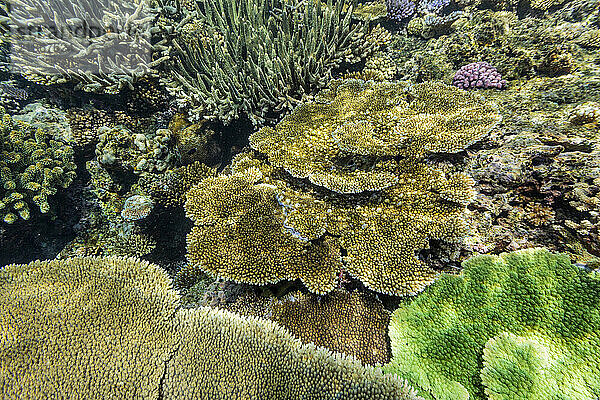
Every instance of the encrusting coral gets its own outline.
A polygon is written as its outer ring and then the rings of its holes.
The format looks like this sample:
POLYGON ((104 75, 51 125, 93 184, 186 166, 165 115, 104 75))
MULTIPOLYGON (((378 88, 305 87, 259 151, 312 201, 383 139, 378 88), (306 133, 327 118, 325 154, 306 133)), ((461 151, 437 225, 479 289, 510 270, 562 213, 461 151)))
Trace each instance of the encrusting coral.
POLYGON ((389 361, 390 355, 387 337, 387 328, 389 321, 389 312, 385 310, 381 302, 373 295, 356 291, 350 292, 336 290, 324 297, 298 291, 290 293, 279 299, 248 294, 242 296, 232 303, 223 305, 225 309, 246 315, 250 315, 269 319, 284 327, 304 343, 312 343, 340 353, 351 355, 367 364, 383 364, 389 361))
POLYGON ((335 286, 336 272, 341 267, 373 290, 394 295, 405 295, 419 292, 436 277, 437 273, 418 258, 417 253, 429 246, 429 239, 457 242, 465 235, 466 227, 462 218, 465 206, 473 196, 472 179, 461 173, 445 173, 428 165, 422 158, 430 152, 458 152, 481 138, 500 119, 493 106, 473 94, 439 83, 428 83, 410 87, 384 82, 350 80, 336 82, 313 102, 302 105, 275 127, 262 129, 250 137, 251 146, 267 156, 249 153, 238 156, 231 164, 232 175, 202 184, 188 193, 186 211, 196 224, 188 238, 189 270, 198 269, 233 281, 260 284, 298 278, 314 293, 328 292, 335 286), (316 247, 333 262, 304 263, 302 274, 291 257, 300 248, 304 249, 303 257, 315 257, 306 252, 316 247), (268 193, 265 209, 258 210, 258 202, 253 202, 250 207, 231 193, 268 193), (252 220, 244 215, 251 211, 255 214, 252 220), (219 208, 228 211, 216 213, 219 208))
POLYGON ((387 44, 389 37, 380 26, 368 33, 364 24, 351 24, 350 13, 343 12, 349 1, 332 2, 288 0, 211 0, 203 2, 192 2, 191 9, 182 8, 184 24, 173 22, 171 28, 175 33, 168 68, 167 88, 182 104, 191 108, 190 115, 196 118, 218 119, 226 124, 246 114, 255 125, 262 125, 269 112, 290 109, 328 83, 332 70, 344 62, 357 62, 387 44))
POLYGON ((20 219, 27 220, 31 217, 30 207, 34 206, 42 213, 48 213, 51 209, 47 198, 56 193, 58 189, 68 187, 74 179, 76 166, 74 161, 72 148, 67 144, 54 138, 49 134, 40 128, 35 128, 24 122, 15 120, 0 107, 0 214, 5 223, 11 224, 20 219))
POLYGON ((400 306, 393 314, 389 329, 393 356, 387 370, 404 376, 428 397, 438 400, 475 399, 505 400, 512 399, 543 399, 560 398, 574 400, 588 400, 596 397, 600 390, 600 368, 598 361, 600 354, 600 280, 597 273, 588 272, 571 263, 568 256, 555 254, 539 248, 522 250, 497 256, 478 256, 463 262, 464 269, 460 275, 444 275, 413 301, 400 306))
POLYGON ((206 308, 191 310, 179 309, 179 295, 171 289, 171 281, 159 267, 136 259, 102 258, 73 258, 68 260, 38 261, 25 265, 10 265, 0 269, 0 305, 4 311, 0 317, 0 395, 5 398, 31 399, 65 397, 77 399, 133 398, 174 400, 179 399, 240 400, 249 398, 327 400, 337 398, 352 400, 421 400, 403 380, 392 374, 384 375, 381 369, 362 365, 354 359, 310 345, 304 345, 284 329, 271 322, 254 318, 245 318, 225 311, 206 308))

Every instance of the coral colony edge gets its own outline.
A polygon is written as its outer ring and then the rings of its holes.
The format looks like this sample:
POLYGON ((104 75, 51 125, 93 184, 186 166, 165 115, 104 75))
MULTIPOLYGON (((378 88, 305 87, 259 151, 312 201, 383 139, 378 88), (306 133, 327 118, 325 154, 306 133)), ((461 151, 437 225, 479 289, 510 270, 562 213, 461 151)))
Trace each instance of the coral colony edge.
POLYGON ((192 400, 600 400, 600 1, 594 0, 5 0, 0 7, 0 399, 13 400, 192 400))

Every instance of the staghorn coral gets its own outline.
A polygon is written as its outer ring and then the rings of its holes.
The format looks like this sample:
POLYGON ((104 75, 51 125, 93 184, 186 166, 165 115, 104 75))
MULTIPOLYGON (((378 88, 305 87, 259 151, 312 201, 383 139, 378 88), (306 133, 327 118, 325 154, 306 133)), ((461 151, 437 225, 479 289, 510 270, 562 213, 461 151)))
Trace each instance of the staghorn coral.
POLYGON ((312 183, 340 193, 357 193, 382 189, 392 186, 397 180, 396 174, 397 162, 386 157, 400 155, 413 157, 432 152, 458 152, 482 138, 500 118, 492 103, 486 102, 481 98, 441 83, 431 82, 409 86, 396 83, 346 80, 333 82, 330 88, 319 95, 316 101, 302 105, 273 128, 266 127, 251 135, 250 144, 256 150, 267 155, 271 164, 284 169, 294 177, 307 178, 312 183))
POLYGON ((342 11, 351 2, 343 1, 338 2, 263 0, 237 0, 232 3, 220 0, 193 3, 193 10, 184 10, 184 23, 172 26, 175 32, 170 60, 168 64, 169 76, 165 85, 181 104, 191 108, 190 115, 194 118, 218 119, 226 124, 246 114, 255 125, 262 125, 269 112, 290 109, 305 99, 328 82, 332 70, 344 62, 356 62, 389 43, 389 33, 378 26, 368 33, 364 24, 351 25, 350 14, 342 11))
POLYGON ((559 392, 564 399, 581 400, 593 398, 600 389, 600 369, 597 361, 600 354, 600 306, 598 302, 600 280, 597 274, 587 272, 571 263, 568 256, 554 254, 540 248, 523 250, 498 256, 478 256, 465 261, 461 275, 444 275, 415 300, 402 305, 393 313, 390 328, 393 358, 386 369, 405 376, 433 399, 547 399, 559 392))
POLYGON ((116 93, 125 87, 133 88, 133 84, 138 78, 156 74, 155 66, 160 60, 153 60, 151 37, 152 24, 157 12, 144 0, 123 1, 101 0, 90 0, 74 3, 57 0, 45 1, 27 0, 9 4, 3 4, 2 8, 5 13, 10 32, 10 39, 13 49, 11 53, 11 66, 29 80, 46 85, 74 80, 79 88, 92 92, 116 93))
POLYGON ((54 139, 51 135, 39 128, 35 128, 27 123, 13 119, 0 106, 0 212, 4 222, 10 224, 20 219, 27 220, 31 217, 30 207, 34 206, 42 213, 47 213, 51 210, 48 198, 56 193, 58 189, 68 187, 74 179, 76 166, 74 161, 72 148, 61 141, 54 139))
POLYGON ((340 353, 351 355, 367 364, 383 364, 389 361, 389 347, 387 343, 387 326, 389 322, 389 314, 375 296, 364 293, 336 290, 323 298, 300 292, 293 292, 280 299, 258 297, 254 295, 247 295, 237 299, 234 303, 224 305, 225 309, 247 315, 251 315, 269 319, 284 327, 304 343, 312 343, 340 353))
POLYGON ((277 202, 275 188, 268 185, 253 185, 243 176, 232 175, 205 179, 188 192, 185 207, 187 216, 194 220, 195 225, 188 236, 188 265, 180 274, 194 277, 197 269, 219 277, 230 277, 237 281, 258 284, 274 283, 283 280, 293 280, 299 278, 311 291, 322 294, 332 290, 335 284, 335 277, 341 266, 338 248, 328 240, 317 243, 310 243, 297 238, 281 226, 284 220, 283 211, 277 202))
POLYGON ((253 318, 244 318, 224 311, 205 308, 190 310, 179 309, 180 296, 171 289, 171 281, 160 267, 134 259, 104 258, 74 258, 60 261, 38 261, 25 265, 10 265, 0 269, 0 304, 5 311, 0 316, 0 384, 2 397, 28 400, 66 396, 73 399, 129 398, 174 400, 191 398, 216 400, 223 399, 240 400, 250 398, 325 400, 335 398, 354 400, 421 400, 403 380, 393 375, 383 375, 380 368, 364 367, 354 359, 310 345, 304 345, 284 329, 271 322, 253 318))

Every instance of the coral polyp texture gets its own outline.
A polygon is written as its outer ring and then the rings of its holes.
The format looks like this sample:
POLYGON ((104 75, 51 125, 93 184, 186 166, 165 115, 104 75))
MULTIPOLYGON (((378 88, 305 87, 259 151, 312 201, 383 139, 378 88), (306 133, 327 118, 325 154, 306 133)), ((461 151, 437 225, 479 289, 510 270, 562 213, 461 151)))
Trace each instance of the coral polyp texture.
POLYGON ((333 70, 343 62, 355 62, 386 45, 384 30, 378 26, 368 33, 364 24, 351 24, 350 14, 342 11, 352 3, 348 1, 331 2, 288 0, 210 0, 205 2, 191 2, 191 10, 183 9, 185 23, 172 23, 176 33, 173 43, 171 59, 168 64, 170 73, 166 88, 182 103, 189 107, 191 116, 197 118, 219 119, 226 124, 243 116, 248 116, 255 125, 262 125, 269 112, 290 109, 327 83, 333 70))
POLYGON ((480 139, 501 119, 494 105, 473 94, 464 92, 443 83, 431 82, 408 86, 398 83, 351 80, 334 81, 328 89, 321 92, 315 101, 301 105, 274 127, 266 127, 251 135, 250 144, 256 150, 267 155, 271 164, 284 169, 296 178, 306 178, 314 184, 339 193, 355 193, 380 190, 393 185, 397 182, 398 163, 391 157, 400 155, 414 157, 435 152, 457 153, 480 139))
POLYGON ((364 366, 354 359, 311 345, 304 345, 283 328, 266 320, 242 317, 225 311, 206 308, 187 310, 179 308, 180 297, 171 287, 171 281, 159 267, 136 259, 104 258, 73 258, 68 260, 38 261, 25 265, 10 265, 0 269, 0 305, 4 311, 0 317, 0 391, 3 398, 31 400, 43 398, 95 399, 118 398, 181 400, 190 398, 212 400, 226 399, 239 400, 251 398, 327 400, 338 398, 353 400, 422 400, 405 381, 392 374, 384 375, 380 368, 364 366))
POLYGON ((387 336, 387 329, 390 313, 384 309, 383 304, 372 294, 336 290, 325 297, 321 297, 297 291, 289 294, 280 299, 263 297, 248 294, 239 298, 234 303, 223 306, 228 310, 240 313, 269 319, 284 327, 304 343, 312 343, 340 353, 351 355, 368 364, 383 364, 389 362, 390 354, 387 336))
POLYGON ((74 179, 76 166, 74 160, 72 148, 61 140, 56 140, 48 133, 40 128, 35 128, 27 123, 14 119, 0 107, 0 216, 5 223, 11 224, 21 220, 28 220, 31 216, 31 206, 45 214, 50 211, 49 197, 55 194, 59 188, 67 188, 74 179))
POLYGON ((187 215, 194 220, 195 224, 188 236, 188 257, 189 263, 180 273, 183 279, 186 275, 192 277, 201 270, 217 277, 228 277, 237 281, 255 284, 274 283, 283 280, 301 279, 305 285, 315 293, 326 293, 334 288, 336 273, 342 267, 338 247, 329 240, 313 243, 301 240, 283 228, 284 217, 282 207, 277 203, 275 187, 271 185, 254 185, 243 176, 220 176, 206 179, 188 192, 185 207, 187 215))
POLYGON ((442 83, 430 83, 410 86, 374 81, 347 80, 335 82, 314 101, 300 106, 274 128, 263 128, 250 136, 251 147, 266 155, 247 153, 235 158, 231 167, 232 175, 206 181, 189 191, 186 210, 196 225, 188 237, 188 273, 198 270, 239 282, 263 284, 288 279, 300 279, 314 293, 329 292, 336 285, 336 272, 341 267, 375 291, 396 295, 416 294, 435 279, 437 273, 417 257, 418 252, 429 247, 429 238, 456 243, 465 235, 467 228, 461 216, 473 195, 473 181, 461 172, 445 173, 427 165, 422 158, 432 152, 458 152, 481 138, 500 118, 493 105, 481 98, 442 83), (248 199, 234 193, 251 195, 248 199))
POLYGON ((512 399, 553 399, 588 400, 596 397, 600 391, 600 304, 600 276, 572 264, 567 255, 554 254, 540 248, 523 250, 498 256, 478 256, 465 261, 460 275, 444 275, 413 301, 394 311, 389 328, 393 355, 392 361, 386 368, 405 377, 429 398, 440 400, 471 399, 507 400, 512 399))
POLYGON ((484 61, 463 65, 456 73, 453 78, 452 84, 462 89, 488 89, 493 88, 498 89, 502 89, 506 88, 507 82, 502 77, 495 67, 484 61))

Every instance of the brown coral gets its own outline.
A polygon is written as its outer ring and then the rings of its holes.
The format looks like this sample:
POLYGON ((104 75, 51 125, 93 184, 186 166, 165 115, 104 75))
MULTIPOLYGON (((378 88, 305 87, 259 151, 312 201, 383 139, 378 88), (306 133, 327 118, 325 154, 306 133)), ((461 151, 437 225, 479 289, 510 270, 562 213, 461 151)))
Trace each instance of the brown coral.
POLYGON ((331 350, 353 356, 367 364, 383 364, 389 361, 390 353, 387 341, 387 326, 389 322, 389 314, 383 307, 380 301, 370 294, 337 290, 323 298, 300 292, 293 292, 280 299, 259 297, 249 294, 240 298, 235 302, 225 306, 226 309, 248 315, 252 315, 269 319, 284 327, 304 343, 313 343, 331 350))

